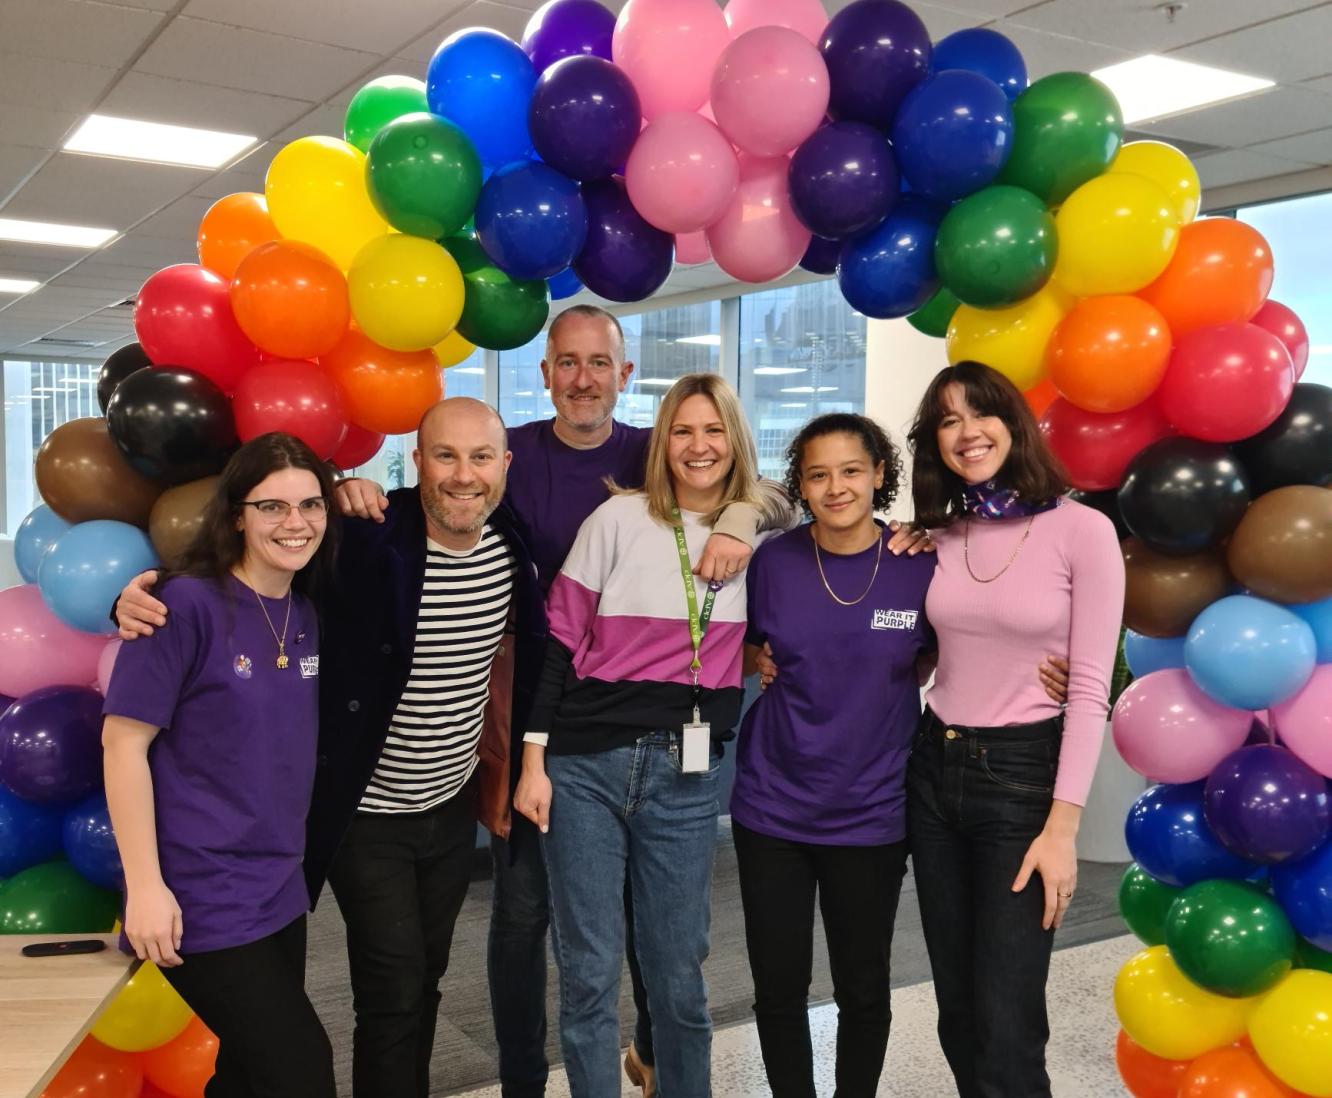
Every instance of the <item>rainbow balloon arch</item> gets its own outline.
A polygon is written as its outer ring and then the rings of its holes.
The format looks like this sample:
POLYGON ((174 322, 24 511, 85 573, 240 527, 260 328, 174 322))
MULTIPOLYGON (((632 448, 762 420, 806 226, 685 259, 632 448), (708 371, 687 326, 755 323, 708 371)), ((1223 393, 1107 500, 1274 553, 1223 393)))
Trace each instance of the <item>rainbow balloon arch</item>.
MULTIPOLYGON (((1199 219, 1199 178, 1184 154, 1161 142, 1122 143, 1122 116, 1110 90, 1085 73, 1059 73, 1029 84, 1018 48, 991 29, 965 30, 932 44, 920 19, 898 0, 856 0, 830 20, 815 0, 628 0, 618 19, 594 0, 551 0, 533 15, 520 45, 485 27, 457 31, 439 46, 424 77, 378 77, 351 99, 342 137, 300 137, 273 157, 263 194, 231 194, 210 207, 198 230, 199 263, 164 268, 142 286, 134 314, 138 341, 107 359, 97 389, 104 415, 61 425, 40 446, 35 473, 44 502, 21 525, 14 548, 25 584, 0 593, 0 933, 106 932, 117 917, 122 876, 100 783, 100 696, 116 653, 106 613, 122 584, 143 568, 172 562, 192 536, 216 475, 239 440, 288 430, 342 469, 361 464, 444 394, 443 371, 475 350, 518 348, 542 331, 552 302, 584 289, 617 303, 649 298, 678 264, 713 261, 739 282, 768 282, 798 266, 835 277, 850 306, 942 338, 948 361, 981 359, 1022 387, 1081 497, 1120 525, 1128 574, 1125 656, 1136 679, 1114 706, 1113 737, 1126 761, 1155 784, 1131 808, 1121 911, 1146 948, 1126 963, 1115 985, 1120 1076, 1136 1098, 1332 1094, 1332 389, 1298 382, 1310 349, 1300 319, 1269 297, 1274 262, 1263 236, 1236 219, 1199 219)), ((101 1094, 201 1095, 217 1042, 147 964, 44 1093, 61 1098, 97 1077, 101 1094)))

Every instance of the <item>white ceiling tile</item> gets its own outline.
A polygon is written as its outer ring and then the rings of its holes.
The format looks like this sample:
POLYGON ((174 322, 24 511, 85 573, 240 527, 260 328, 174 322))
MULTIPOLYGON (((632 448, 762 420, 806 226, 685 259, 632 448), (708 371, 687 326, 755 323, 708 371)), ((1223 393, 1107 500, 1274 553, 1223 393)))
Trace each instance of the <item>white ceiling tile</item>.
MULTIPOLYGON (((1000 18, 1018 13, 1040 4, 1042 0, 939 0, 940 5, 979 17, 990 19, 1000 18)), ((834 6, 839 10, 848 4, 851 0, 842 0, 834 5, 826 5, 831 10, 834 6)))
POLYGON ((124 66, 149 38, 163 21, 163 13, 140 9, 113 6, 90 0, 5 0, 0 6, 0 40, 8 52, 56 60, 72 61, 118 69, 124 66))
POLYGON ((192 169, 64 153, 54 155, 5 207, 6 215, 125 229, 191 190, 201 174, 192 169))
POLYGON ((1309 166, 1255 153, 1247 149, 1236 149, 1208 155, 1194 159, 1204 189, 1274 177, 1303 170, 1309 166))
POLYGON ((102 113, 150 121, 255 135, 264 138, 287 125, 312 107, 308 101, 195 83, 133 70, 124 75, 108 95, 100 108, 102 113))
POLYGON ((951 7, 922 3, 910 5, 925 24, 932 40, 936 41, 959 30, 976 26, 985 21, 985 17, 973 13, 959 12, 951 7))
POLYGON ((1241 147, 1325 127, 1332 118, 1332 97, 1300 85, 1277 87, 1243 98, 1152 123, 1134 124, 1136 130, 1156 135, 1172 136, 1218 146, 1241 147))
POLYGON ((7 106, 0 110, 0 144, 52 149, 60 147, 68 134, 77 126, 83 117, 82 113, 23 106, 7 106))
POLYGON ((142 9, 161 12, 171 12, 178 4, 180 0, 101 0, 101 2, 115 6, 121 7, 142 9))
POLYGON ((132 235, 136 239, 154 240, 161 239, 164 243, 177 241, 186 235, 193 242, 200 221, 213 201, 197 195, 187 195, 155 214, 137 228, 132 235))
POLYGON ((7 106, 17 105, 64 111, 88 112, 94 107, 115 78, 117 70, 101 66, 60 61, 0 51, 0 104, 7 106))
MULTIPOLYGON (((397 50, 398 54, 422 63, 428 62, 443 39, 457 30, 477 26, 495 29, 515 40, 519 40, 535 6, 524 9, 488 0, 474 0, 438 24, 432 32, 423 35, 416 43, 397 50)), ((424 77, 424 70, 419 74, 424 77)))
POLYGON ((1130 55, 1127 51, 1070 37, 1034 30, 1008 21, 990 24, 993 29, 1007 36, 1018 46, 1026 63, 1029 78, 1033 81, 1052 73, 1074 71, 1085 72, 1127 59, 1130 55))
POLYGON ((380 53, 390 52, 430 30, 442 19, 464 5, 464 0, 444 0, 438 3, 424 3, 420 0, 375 0, 374 4, 359 0, 323 0, 317 5, 269 0, 190 0, 182 12, 187 16, 337 46, 380 53))
POLYGON ((0 200, 16 187, 36 169, 47 154, 41 150, 20 146, 0 145, 0 200))
POLYGON ((1306 11, 1271 20, 1254 27, 1224 35, 1173 51, 1170 55, 1281 81, 1294 82, 1332 73, 1332 60, 1328 59, 1327 43, 1332 37, 1332 5, 1321 4, 1306 11))
POLYGON ((285 145, 299 138, 307 136, 330 136, 342 138, 344 130, 345 107, 331 106, 316 108, 275 135, 260 159, 266 172, 267 166, 285 145))
POLYGON ((1301 162, 1325 165, 1332 164, 1332 129, 1324 129, 1249 146, 1249 151, 1265 155, 1301 162))

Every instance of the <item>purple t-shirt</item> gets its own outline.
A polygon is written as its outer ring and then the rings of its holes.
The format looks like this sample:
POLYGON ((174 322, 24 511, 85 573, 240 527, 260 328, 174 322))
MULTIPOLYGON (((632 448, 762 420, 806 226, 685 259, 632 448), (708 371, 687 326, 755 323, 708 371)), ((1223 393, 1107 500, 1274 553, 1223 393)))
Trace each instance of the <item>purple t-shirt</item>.
MULTIPOLYGON (((308 910, 308 896, 302 872, 306 820, 316 765, 318 696, 318 631, 313 607, 299 595, 293 598, 286 645, 289 667, 276 668, 277 644, 252 590, 230 576, 223 584, 210 579, 173 577, 158 595, 169 609, 167 625, 119 649, 103 712, 134 719, 160 728, 147 756, 153 780, 158 848, 163 879, 182 909, 182 954, 249 944, 281 929, 308 910)), ((264 599, 273 626, 281 633, 288 601, 264 599)))
MULTIPOLYGON (((738 739, 736 780, 730 803, 733 818, 752 830, 785 840, 834 845, 865 846, 898 842, 905 837, 905 777, 907 760, 920 707, 916 658, 935 644, 924 614, 925 595, 935 566, 934 554, 896 557, 885 548, 872 587, 856 605, 842 606, 829 596, 818 573, 808 524, 765 543, 754 555, 748 573, 748 643, 770 645, 780 674, 747 712, 738 739)), ((841 600, 857 600, 870 582, 877 550, 873 547, 851 556, 820 552, 827 583, 841 600)))
POLYGON ((566 445, 554 433, 554 420, 541 420, 508 429, 508 442, 513 458, 508 474, 505 501, 513 512, 520 534, 531 553, 543 592, 548 591, 574 542, 581 524, 609 495, 604 481, 609 475, 620 487, 633 488, 642 486, 650 430, 612 421, 612 435, 598 447, 582 450, 566 445))

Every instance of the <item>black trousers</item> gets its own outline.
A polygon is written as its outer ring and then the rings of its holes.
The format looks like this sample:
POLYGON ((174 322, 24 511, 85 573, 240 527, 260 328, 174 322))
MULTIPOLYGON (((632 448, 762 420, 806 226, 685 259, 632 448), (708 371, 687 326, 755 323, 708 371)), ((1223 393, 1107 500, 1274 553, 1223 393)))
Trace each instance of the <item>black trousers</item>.
POLYGON ((306 934, 306 918, 302 916, 281 930, 247 945, 185 955, 183 966, 161 968, 162 975, 220 1040, 214 1076, 205 1086, 205 1098, 336 1098, 330 1041, 304 990, 306 934))
POLYGON ((1061 737, 1061 720, 988 728, 944 724, 927 708, 919 727, 908 771, 908 823, 917 890, 939 1011, 939 1038, 962 1098, 1049 1098, 1051 1091, 1044 1058, 1049 1032, 1044 994, 1054 933, 1043 929, 1044 884, 1036 874, 1020 894, 1010 890, 1029 846, 1043 828, 1050 811, 1061 737))
POLYGON ((808 1001, 813 959, 814 902, 817 895, 823 919, 838 1016, 835 1098, 873 1098, 883 1066, 890 1026, 890 948, 907 855, 907 842, 861 847, 799 843, 759 834, 733 821, 732 832, 737 856, 748 954, 755 987, 755 1014, 761 1050, 773 1098, 815 1098, 808 1001))
POLYGON ((454 929, 470 880, 475 844, 475 808, 470 787, 426 813, 356 815, 332 865, 329 880, 345 922, 355 1021, 353 1040, 353 1092, 356 1098, 426 1098, 440 995, 438 984, 447 968, 454 929))

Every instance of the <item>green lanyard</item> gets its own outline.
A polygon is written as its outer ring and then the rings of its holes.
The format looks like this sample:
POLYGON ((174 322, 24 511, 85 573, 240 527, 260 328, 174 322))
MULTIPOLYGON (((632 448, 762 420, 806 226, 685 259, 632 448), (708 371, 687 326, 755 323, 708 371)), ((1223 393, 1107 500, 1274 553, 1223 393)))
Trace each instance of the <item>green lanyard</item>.
POLYGON ((677 504, 672 504, 673 529, 678 553, 688 609, 688 623, 693 656, 690 666, 696 690, 701 666, 699 655, 702 643, 710 621, 716 596, 716 589, 710 584, 700 613, 697 600, 694 578, 683 528, 683 520, 677 504))

